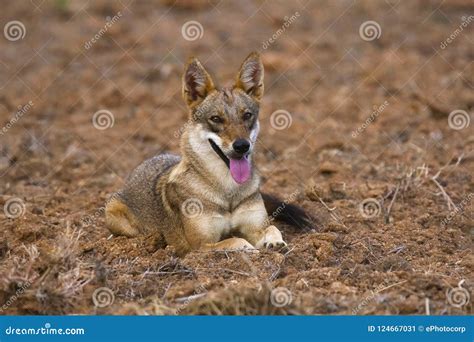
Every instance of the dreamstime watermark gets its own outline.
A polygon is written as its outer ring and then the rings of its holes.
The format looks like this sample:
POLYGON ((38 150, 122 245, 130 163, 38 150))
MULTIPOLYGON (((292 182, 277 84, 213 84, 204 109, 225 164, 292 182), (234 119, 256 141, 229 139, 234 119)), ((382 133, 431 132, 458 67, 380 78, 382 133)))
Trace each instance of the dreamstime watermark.
POLYGON ((2 307, 0 307, 0 313, 2 313, 8 309, 26 290, 27 289, 31 286, 31 282, 27 281, 21 285, 20 288, 17 289, 14 295, 13 295, 6 301, 2 307))
POLYGON ((205 102, 195 110, 191 115, 191 116, 186 123, 177 130, 175 131, 173 135, 175 138, 179 138, 184 132, 187 128, 192 126, 195 122, 202 118, 205 113, 209 110, 212 105, 211 102, 205 102))
POLYGON ((365 307, 371 302, 375 300, 378 294, 382 291, 388 287, 384 284, 380 284, 374 290, 373 289, 371 294, 363 299, 361 303, 359 303, 354 309, 353 307, 352 313, 353 315, 357 315, 359 311, 360 311, 365 307))
POLYGON ((367 219, 369 219, 377 217, 381 212, 381 205, 379 201, 377 199, 373 198, 367 198, 362 201, 359 205, 359 211, 361 215, 362 216, 367 219))
POLYGON ((84 43, 84 47, 87 51, 88 50, 107 32, 123 15, 120 10, 119 12, 118 10, 117 14, 112 17, 113 18, 108 17, 106 18, 106 22, 104 26, 88 41, 84 43))
POLYGON ((292 116, 288 111, 281 109, 274 111, 271 115, 270 120, 271 127, 277 130, 283 130, 289 128, 292 124, 292 116))
POLYGON ((4 35, 6 39, 12 42, 17 41, 21 39, 24 39, 26 35, 26 30, 25 26, 22 22, 17 20, 12 20, 14 21, 9 21, 4 27, 4 35))
POLYGON ((105 130, 114 126, 115 120, 113 113, 107 110, 103 109, 94 113, 93 117, 92 118, 92 123, 95 128, 99 130, 105 130))
POLYGON ((106 208, 109 203, 116 199, 117 199, 118 194, 113 194, 107 201, 106 199, 105 205, 98 208, 93 214, 89 215, 87 215, 81 218, 81 223, 82 227, 87 227, 91 225, 100 217, 105 213, 106 208))
POLYGON ((189 218, 195 218, 199 216, 203 213, 203 205, 202 203, 199 199, 195 198, 189 198, 184 201, 181 206, 181 211, 183 215, 189 218))
POLYGON ((19 120, 31 109, 34 105, 33 101, 30 100, 27 104, 22 106, 22 105, 18 106, 17 110, 14 114, 12 118, 8 121, 6 125, 1 128, 0 132, 0 136, 2 136, 7 133, 8 130, 19 120))
POLYGON ((474 198, 474 193, 470 192, 456 207, 455 205, 454 209, 450 211, 448 215, 442 220, 441 225, 443 227, 445 227, 457 214, 462 213, 467 205, 469 205, 472 200, 473 196, 474 198))
POLYGON ((371 115, 366 119, 362 125, 352 132, 352 137, 355 138, 363 132, 386 108, 389 104, 388 101, 384 101, 380 106, 374 106, 371 115))
POLYGON ((194 41, 202 38, 204 34, 204 30, 203 27, 200 22, 193 20, 192 21, 188 21, 182 25, 181 32, 182 35, 185 40, 190 41, 194 41))
POLYGON ((199 285, 195 291, 195 294, 186 298, 185 299, 180 306, 175 309, 175 315, 179 315, 182 310, 195 300, 201 297, 207 293, 207 290, 204 285, 200 284, 199 285))
POLYGON ((461 130, 468 127, 470 124, 470 117, 469 113, 463 110, 454 110, 449 114, 448 119, 448 124, 451 129, 456 130, 461 130))
POLYGON ((17 328, 10 326, 5 329, 5 334, 8 335, 85 335, 85 329, 81 328, 53 328, 50 323, 44 323, 44 327, 36 328, 17 328))
POLYGON ((106 287, 101 287, 96 289, 93 293, 92 298, 93 304, 94 302, 95 307, 102 308, 112 305, 115 299, 115 297, 114 293, 110 288, 106 287))
POLYGON ((5 216, 12 219, 16 219, 23 216, 25 214, 26 210, 26 206, 23 200, 19 198, 15 197, 16 198, 12 198, 8 199, 4 205, 4 212, 5 216))
POLYGON ((297 190, 296 190, 283 200, 283 201, 267 218, 264 222, 263 228, 264 227, 265 228, 269 226, 284 210, 288 204, 294 201, 301 191, 297 190))
POLYGON ((359 36, 365 41, 372 41, 380 38, 382 31, 381 27, 378 22, 371 20, 370 21, 366 21, 360 25, 359 30, 359 36))
POLYGON ((287 16, 284 17, 284 21, 280 28, 268 39, 262 43, 262 48, 265 50, 279 38, 300 16, 300 14, 297 10, 294 14, 289 17, 287 16))
POLYGON ((446 293, 447 300, 450 305, 457 308, 460 308, 468 304, 470 300, 470 294, 468 290, 462 286, 465 281, 464 279, 459 282, 457 287, 448 289, 446 293))
POLYGON ((273 306, 278 307, 284 307, 290 305, 292 301, 292 294, 290 290, 284 287, 278 287, 276 288, 271 290, 270 297, 270 301, 273 306))
POLYGON ((468 27, 470 23, 474 20, 474 15, 469 15, 471 16, 464 16, 461 18, 462 20, 461 24, 459 25, 457 29, 452 32, 449 37, 447 37, 444 41, 440 43, 440 48, 443 50, 450 44, 462 33, 464 29, 468 27))

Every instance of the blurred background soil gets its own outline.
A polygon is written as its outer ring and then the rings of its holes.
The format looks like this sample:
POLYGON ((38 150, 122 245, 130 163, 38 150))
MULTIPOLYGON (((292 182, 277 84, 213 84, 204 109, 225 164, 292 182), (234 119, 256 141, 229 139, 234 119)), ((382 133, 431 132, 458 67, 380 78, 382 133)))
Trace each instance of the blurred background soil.
POLYGON ((472 113, 474 105, 473 1, 197 1, 31 1, 3 1, 0 17, 1 28, 11 21, 21 21, 25 34, 15 41, 0 37, 0 164, 0 205, 5 208, 16 198, 20 214, 0 213, 0 306, 3 314, 472 314, 473 265, 473 135, 472 113), (261 51, 265 67, 265 94, 261 108, 261 130, 256 159, 263 178, 263 191, 291 199, 320 220, 315 230, 299 232, 279 224, 289 245, 288 251, 252 254, 237 252, 194 252, 179 260, 170 248, 161 248, 153 236, 135 238, 111 237, 104 225, 103 206, 109 195, 121 187, 130 171, 145 159, 165 151, 179 152, 179 135, 188 116, 181 94, 181 75, 186 58, 195 54, 222 86, 231 82, 242 60, 253 50, 261 51), (97 129, 92 116, 103 109, 113 114, 113 122, 97 129), (376 22, 374 38, 359 30, 368 21, 376 22), (275 305, 272 293, 283 287, 284 305, 275 305), (105 288, 105 304, 96 294, 105 288), (289 113, 275 121, 274 112, 289 113), (186 29, 192 20, 196 32, 186 29), (461 114, 455 122, 449 113, 461 114))

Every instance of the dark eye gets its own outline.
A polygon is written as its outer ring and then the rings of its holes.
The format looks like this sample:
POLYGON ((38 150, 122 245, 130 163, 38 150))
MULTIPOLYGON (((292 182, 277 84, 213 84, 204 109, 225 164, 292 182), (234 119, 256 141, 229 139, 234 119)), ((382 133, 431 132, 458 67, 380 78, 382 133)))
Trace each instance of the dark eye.
POLYGON ((213 123, 222 123, 223 121, 221 117, 217 116, 211 116, 210 119, 213 123))
POLYGON ((245 112, 247 113, 244 113, 243 117, 243 121, 244 119, 245 121, 251 119, 253 115, 253 114, 249 112, 245 112))

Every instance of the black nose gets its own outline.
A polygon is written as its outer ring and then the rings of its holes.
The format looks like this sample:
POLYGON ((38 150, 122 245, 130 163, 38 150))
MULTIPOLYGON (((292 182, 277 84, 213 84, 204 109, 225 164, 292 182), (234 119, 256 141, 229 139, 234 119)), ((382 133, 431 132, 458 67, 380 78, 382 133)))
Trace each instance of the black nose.
POLYGON ((233 146, 234 151, 235 151, 242 154, 248 152, 250 147, 250 143, 245 139, 238 139, 236 140, 235 140, 232 146, 233 146))

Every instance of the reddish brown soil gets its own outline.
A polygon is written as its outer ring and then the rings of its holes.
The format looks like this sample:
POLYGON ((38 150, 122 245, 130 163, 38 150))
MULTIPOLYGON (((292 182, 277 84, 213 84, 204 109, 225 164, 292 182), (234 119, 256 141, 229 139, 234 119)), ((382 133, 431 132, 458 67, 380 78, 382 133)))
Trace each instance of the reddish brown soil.
POLYGON ((25 214, 13 220, 0 213, 0 306, 2 314, 426 314, 472 314, 472 301, 458 308, 447 300, 452 291, 472 293, 474 260, 472 255, 473 219, 472 208, 474 145, 473 124, 457 131, 448 126, 448 113, 459 109, 471 114, 474 106, 473 22, 443 48, 439 47, 473 11, 472 1, 319 1, 274 2, 186 1, 156 3, 127 1, 11 1, 2 4, 1 25, 16 19, 25 24, 26 36, 16 42, 0 38, 0 125, 6 126, 18 108, 32 101, 32 107, 0 137, 0 206, 12 198, 20 198, 25 205, 25 214), (284 253, 264 251, 257 254, 194 252, 179 260, 170 248, 160 249, 153 237, 111 238, 104 225, 103 206, 108 196, 121 187, 128 173, 143 160, 162 151, 178 151, 177 133, 186 121, 186 110, 180 94, 182 65, 188 56, 195 54, 220 81, 231 80, 244 57, 252 50, 262 51, 266 70, 266 91, 261 110, 261 131, 257 159, 263 178, 263 190, 283 198, 290 197, 321 221, 318 230, 300 233, 280 224, 290 249, 284 253), (112 112, 116 121, 111 129, 99 130, 92 125, 93 114, 102 108, 112 112), (203 38, 187 42, 180 33, 183 23, 198 20, 204 28, 203 38), (359 26, 370 19, 381 24, 380 38, 365 42, 359 35, 359 26), (114 292, 115 303, 103 308, 93 306, 93 291, 104 286, 114 292), (291 112, 292 126, 282 130, 272 128, 270 115, 279 108, 291 112), (271 305, 270 292, 279 286, 289 289, 293 301, 282 308, 271 305), (377 198, 381 211, 372 218, 361 216, 360 203, 367 198, 377 198), (123 16, 89 49, 83 47, 119 10, 123 16), (265 49, 261 47, 296 11, 299 17, 265 49), (387 100, 386 108, 360 134, 352 134, 387 100), (450 213, 448 196, 460 208, 445 225, 442 222, 450 213))

